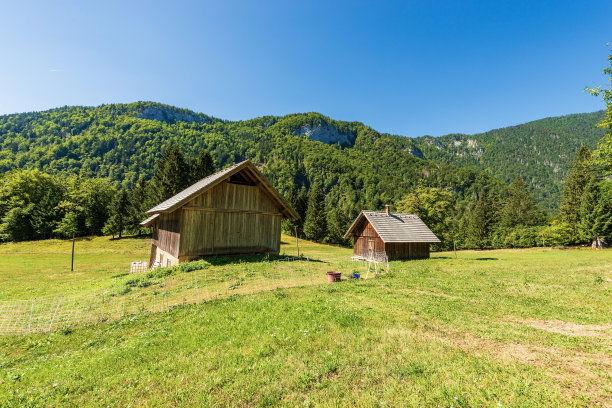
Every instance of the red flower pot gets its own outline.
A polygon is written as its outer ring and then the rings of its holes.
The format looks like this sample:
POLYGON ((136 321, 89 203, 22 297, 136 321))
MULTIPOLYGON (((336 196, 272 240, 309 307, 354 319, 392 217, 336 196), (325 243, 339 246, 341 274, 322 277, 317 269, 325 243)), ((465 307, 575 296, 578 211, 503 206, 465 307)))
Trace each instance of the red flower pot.
POLYGON ((337 271, 328 271, 327 274, 328 282, 337 282, 341 281, 341 272, 337 271))

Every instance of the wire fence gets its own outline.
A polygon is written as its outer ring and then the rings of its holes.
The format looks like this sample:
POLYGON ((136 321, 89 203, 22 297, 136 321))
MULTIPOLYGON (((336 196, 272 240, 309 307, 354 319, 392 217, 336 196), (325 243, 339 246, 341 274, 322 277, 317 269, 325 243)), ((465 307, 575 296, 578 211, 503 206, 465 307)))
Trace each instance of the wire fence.
POLYGON ((23 334, 51 331, 71 326, 97 323, 114 320, 133 314, 164 311, 173 306, 190 303, 197 303, 237 295, 241 295, 283 288, 321 284, 327 281, 326 272, 331 270, 340 271, 347 278, 357 271, 364 275, 368 264, 360 262, 329 262, 313 261, 307 258, 285 258, 287 259, 264 262, 231 264, 189 272, 181 272, 168 276, 156 276, 155 270, 150 272, 129 274, 126 279, 110 289, 69 294, 62 296, 41 297, 34 299, 0 301, 0 335, 23 334))

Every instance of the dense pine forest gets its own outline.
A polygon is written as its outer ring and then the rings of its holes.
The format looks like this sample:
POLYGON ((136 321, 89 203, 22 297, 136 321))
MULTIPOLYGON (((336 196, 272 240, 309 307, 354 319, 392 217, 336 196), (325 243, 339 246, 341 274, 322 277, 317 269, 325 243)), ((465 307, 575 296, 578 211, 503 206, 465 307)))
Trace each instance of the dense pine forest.
MULTIPOLYGON (((459 247, 484 248, 515 246, 556 245, 584 242, 591 238, 577 239, 576 218, 550 224, 568 211, 561 206, 564 179, 578 171, 575 156, 583 144, 581 164, 606 132, 595 125, 605 117, 603 112, 551 118, 476 135, 449 135, 438 138, 424 137, 414 139, 380 133, 360 123, 337 121, 316 113, 263 117, 245 121, 228 121, 156 103, 143 102, 95 107, 65 107, 42 112, 0 116, 0 170, 3 174, 0 195, 0 234, 4 240, 40 239, 48 237, 136 232, 145 210, 214 170, 248 158, 254 162, 303 217, 300 221, 284 225, 285 230, 318 241, 346 244, 342 236, 349 222, 363 209, 381 209, 387 203, 395 210, 418 213, 443 240, 442 248, 452 247, 454 241, 459 247)), ((609 191, 602 187, 596 193, 608 200, 609 191)), ((580 193, 589 183, 585 174, 580 193)))

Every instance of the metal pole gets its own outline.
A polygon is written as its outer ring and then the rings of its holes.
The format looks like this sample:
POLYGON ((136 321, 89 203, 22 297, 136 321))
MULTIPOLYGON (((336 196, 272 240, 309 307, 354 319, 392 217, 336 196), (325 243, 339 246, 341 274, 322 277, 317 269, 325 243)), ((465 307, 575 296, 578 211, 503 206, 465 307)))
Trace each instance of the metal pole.
POLYGON ((33 312, 34 307, 36 299, 35 298, 32 302, 31 311, 29 321, 28 330, 30 334, 31 332, 31 327, 33 312))
POLYGON ((201 302, 200 301, 199 290, 198 286, 197 275, 195 271, 194 272, 194 276, 196 289, 197 297, 197 303, 201 302))
POLYGON ((545 243, 543 231, 542 232, 542 241, 543 247, 545 247, 545 243))
POLYGON ((48 329, 48 332, 50 332, 55 318, 60 306, 63 299, 63 296, 59 301, 52 318, 48 329))
POLYGON ((71 272, 73 272, 74 260, 75 241, 74 235, 73 233, 72 244, 72 250, 71 267, 71 272))
POLYGON ((297 231, 297 227, 295 227, 296 244, 297 248, 297 256, 299 259, 300 255, 299 248, 299 243, 297 231))
POLYGON ((164 292, 163 297, 164 295, 164 300, 166 304, 166 310, 168 306, 166 291, 166 284, 165 277, 163 277, 164 292))
POLYGON ((455 237, 454 239, 453 237, 453 246, 455 257, 456 258, 457 258, 456 247, 455 237))

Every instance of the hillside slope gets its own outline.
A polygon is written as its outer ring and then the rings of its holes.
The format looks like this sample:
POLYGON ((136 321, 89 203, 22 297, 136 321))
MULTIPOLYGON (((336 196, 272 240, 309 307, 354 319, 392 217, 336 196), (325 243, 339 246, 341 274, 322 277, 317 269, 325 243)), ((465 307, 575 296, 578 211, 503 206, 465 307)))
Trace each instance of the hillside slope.
POLYGON ((358 122, 336 121, 316 113, 294 114, 282 117, 268 116, 245 121, 226 121, 206 115, 157 103, 141 102, 130 104, 116 104, 97 107, 66 107, 40 112, 0 116, 0 172, 21 168, 38 168, 52 173, 107 177, 131 187, 141 174, 149 178, 161 153, 168 144, 178 143, 187 155, 196 154, 201 148, 212 151, 218 168, 245 159, 252 159, 282 192, 294 185, 323 184, 330 205, 340 205, 351 215, 363 208, 379 208, 386 203, 394 203, 422 178, 430 185, 451 188, 459 194, 459 199, 472 192, 474 183, 493 177, 506 183, 519 173, 526 178, 539 202, 547 209, 558 207, 563 180, 580 143, 592 148, 604 133, 593 125, 601 119, 602 112, 547 119, 475 135, 448 135, 437 138, 423 137, 414 139, 380 133, 358 122))
MULTIPOLYGON (((52 333, 0 336, 0 407, 110 406, 370 406, 479 407, 606 406, 612 369, 609 303, 611 250, 600 251, 575 249, 559 251, 532 249, 526 250, 460 251, 456 259, 452 253, 437 253, 431 259, 391 263, 391 271, 374 278, 312 285, 225 297, 190 305, 171 307, 165 312, 127 314, 122 320, 62 327, 52 333)), ((109 257, 106 277, 93 259, 109 250, 109 238, 98 238, 78 249, 78 257, 91 259, 89 266, 81 263, 76 271, 62 270, 62 280, 38 285, 37 289, 59 297, 70 279, 82 288, 96 279, 122 281, 139 275, 112 275, 129 267, 124 258, 109 257)), ((21 265, 0 266, 0 283, 27 305, 18 311, 26 316, 40 309, 42 304, 26 302, 34 293, 17 294, 31 273, 27 265, 60 251, 69 257, 70 241, 37 241, 37 254, 21 253, 21 265)), ((301 241, 299 250, 321 269, 317 272, 322 281, 333 259, 344 260, 347 270, 365 272, 368 263, 350 262, 351 250, 301 241)), ((115 250, 137 259, 147 255, 145 239, 138 245, 128 239, 111 241, 115 250)), ((253 271, 268 267, 269 262, 236 259, 234 263, 221 263, 218 268, 247 268, 253 271)), ((140 292, 154 292, 151 285, 116 294, 119 301, 128 302, 140 292)), ((285 236, 282 253, 296 255, 294 241, 285 236)), ((85 311, 94 316, 110 307, 98 299, 97 308, 85 311)), ((28 252, 30 242, 10 246, 28 252)), ((191 272, 183 274, 193 288, 191 272)))
POLYGON ((230 122, 153 103, 136 103, 127 105, 108 105, 95 108, 67 107, 43 112, 0 116, 0 172, 20 168, 39 168, 51 173, 107 177, 131 187, 141 175, 150 177, 163 150, 172 143, 178 144, 188 156, 195 155, 202 149, 210 150, 219 168, 246 159, 252 160, 282 193, 294 185, 307 186, 316 183, 322 185, 326 193, 328 205, 340 205, 351 217, 363 208, 380 208, 385 204, 395 202, 422 178, 430 184, 454 189, 461 197, 470 193, 475 180, 488 179, 477 170, 465 170, 420 159, 411 139, 381 134, 360 123, 336 121, 315 113, 288 115, 284 117, 263 117, 245 121, 230 122))
POLYGON ((567 175, 576 151, 583 144, 592 149, 606 132, 595 125, 605 116, 602 110, 594 113, 578 114, 547 118, 515 126, 492 130, 488 132, 473 135, 451 134, 435 138, 430 136, 413 139, 416 145, 427 159, 447 164, 462 166, 469 166, 483 170, 508 184, 517 174, 521 174, 530 185, 537 200, 547 208, 555 208, 558 204, 563 186, 563 181, 567 175))

